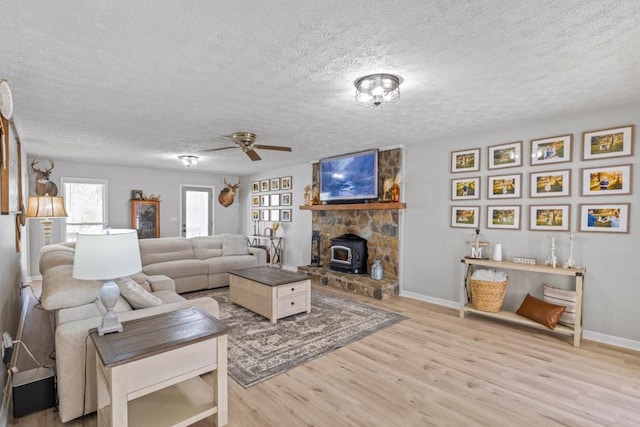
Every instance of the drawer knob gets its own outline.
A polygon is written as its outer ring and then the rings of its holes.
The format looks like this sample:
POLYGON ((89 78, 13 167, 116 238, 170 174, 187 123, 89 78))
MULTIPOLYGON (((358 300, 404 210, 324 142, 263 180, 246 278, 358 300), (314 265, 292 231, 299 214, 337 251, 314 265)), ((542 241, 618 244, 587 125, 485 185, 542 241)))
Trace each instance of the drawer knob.
POLYGON ((292 306, 295 305, 295 302, 292 301, 291 304, 292 306))
POLYGON ((295 289, 293 286, 291 289, 292 292, 296 290, 295 289))

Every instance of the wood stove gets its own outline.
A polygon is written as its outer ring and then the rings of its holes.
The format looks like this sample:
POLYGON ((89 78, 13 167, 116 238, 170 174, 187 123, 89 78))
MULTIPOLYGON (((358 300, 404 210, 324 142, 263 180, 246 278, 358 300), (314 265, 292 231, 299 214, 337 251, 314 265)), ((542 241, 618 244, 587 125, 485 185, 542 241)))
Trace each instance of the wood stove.
POLYGON ((367 240, 355 234, 347 233, 331 239, 330 260, 330 269, 354 274, 367 274, 367 240))

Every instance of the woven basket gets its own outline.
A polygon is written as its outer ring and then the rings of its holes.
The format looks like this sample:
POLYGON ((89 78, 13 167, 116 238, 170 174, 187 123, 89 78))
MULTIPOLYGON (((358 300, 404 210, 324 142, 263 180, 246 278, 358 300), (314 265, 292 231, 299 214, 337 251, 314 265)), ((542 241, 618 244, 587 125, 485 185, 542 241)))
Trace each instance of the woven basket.
POLYGON ((502 306, 506 289, 508 282, 508 278, 501 282, 493 282, 474 279, 470 279, 471 301, 475 309, 488 312, 498 312, 502 306))

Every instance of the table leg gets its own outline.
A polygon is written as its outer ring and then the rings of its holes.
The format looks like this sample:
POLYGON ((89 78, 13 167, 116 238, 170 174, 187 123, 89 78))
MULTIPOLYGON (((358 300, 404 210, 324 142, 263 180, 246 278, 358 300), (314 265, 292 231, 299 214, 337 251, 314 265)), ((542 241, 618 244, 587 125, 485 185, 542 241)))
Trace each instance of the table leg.
POLYGON ((228 340, 227 335, 222 335, 217 338, 217 368, 213 373, 213 384, 214 400, 218 408, 217 412, 214 416, 214 424, 219 427, 226 425, 228 422, 228 386, 227 373, 228 369, 227 364, 227 352, 228 340))
POLYGON ((107 387, 110 401, 110 405, 105 409, 107 418, 98 416, 98 426, 102 426, 107 421, 111 421, 111 426, 126 427, 128 424, 128 407, 127 384, 126 365, 110 368, 105 368, 103 371, 106 377, 107 387))

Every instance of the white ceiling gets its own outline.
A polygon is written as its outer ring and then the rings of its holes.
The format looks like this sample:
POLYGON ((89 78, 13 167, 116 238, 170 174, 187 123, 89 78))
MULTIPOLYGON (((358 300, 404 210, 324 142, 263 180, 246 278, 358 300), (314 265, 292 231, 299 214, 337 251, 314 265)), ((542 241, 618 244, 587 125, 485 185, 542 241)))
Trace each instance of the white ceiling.
POLYGON ((437 141, 448 135, 472 132, 574 112, 592 111, 639 100, 640 89, 640 2, 608 0, 486 0, 302 1, 298 0, 188 1, 148 0, 142 1, 0 0, 0 77, 8 80, 13 92, 17 131, 31 156, 147 167, 181 168, 177 155, 194 153, 202 158, 196 169, 242 175, 366 148, 437 141), (379 109, 359 107, 354 100, 354 79, 378 71, 403 76, 399 103, 379 109), (203 149, 230 145, 221 135, 244 130, 258 133, 258 144, 292 146, 293 153, 258 150, 264 160, 254 163, 238 149, 202 154, 203 149))

